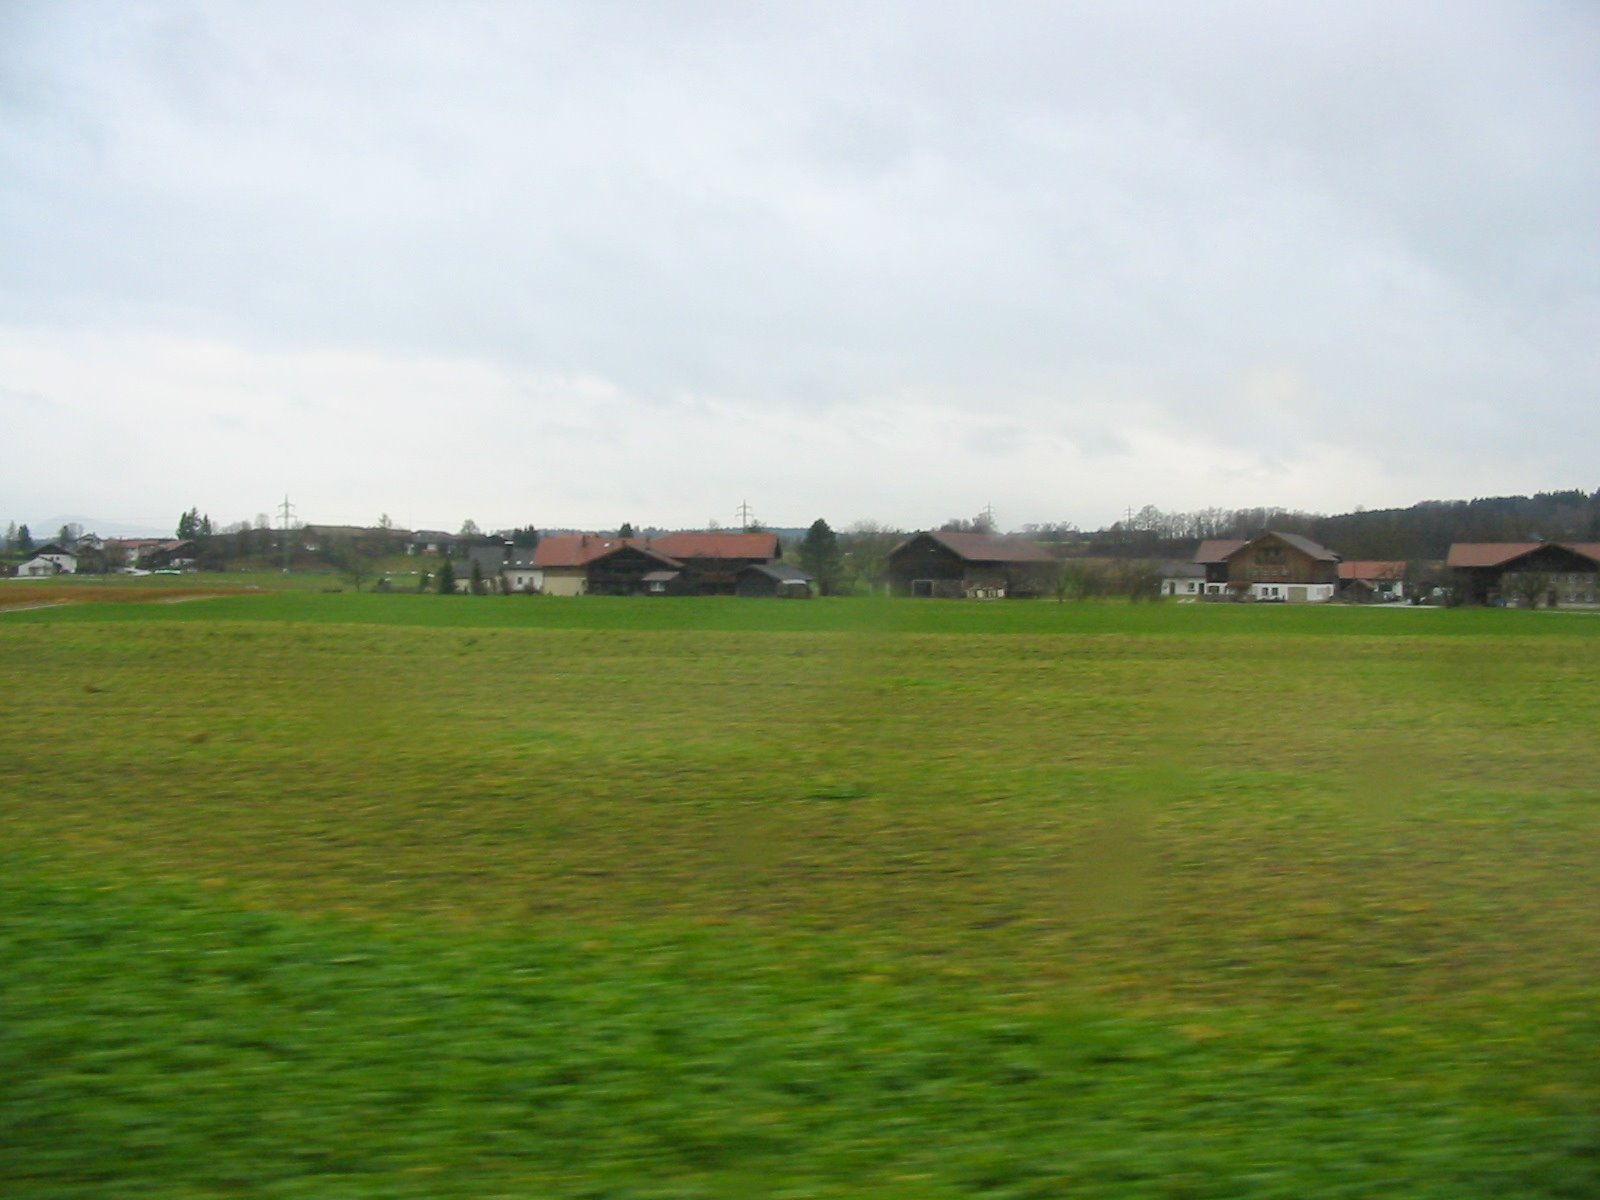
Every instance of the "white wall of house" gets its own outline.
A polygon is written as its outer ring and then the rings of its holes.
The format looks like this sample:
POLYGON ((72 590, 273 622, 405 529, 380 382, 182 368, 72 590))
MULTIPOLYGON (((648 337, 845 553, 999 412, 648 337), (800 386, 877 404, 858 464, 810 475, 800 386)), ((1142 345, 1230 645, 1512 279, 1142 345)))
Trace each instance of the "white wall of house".
MULTIPOLYGON (((1272 602, 1299 603, 1320 603, 1332 600, 1336 591, 1336 584, 1253 583, 1246 594, 1250 600, 1272 602)), ((1209 596, 1232 596, 1235 590, 1225 583, 1204 583, 1200 593, 1209 596)))
POLYGON ((40 577, 51 576, 62 573, 76 573, 76 560, 74 556, 63 554, 47 554, 30 559, 19 567, 17 573, 19 577, 40 577))
POLYGON ((575 596, 584 594, 586 590, 587 576, 586 571, 582 569, 570 570, 545 568, 543 574, 543 589, 546 595, 563 596, 575 596))
POLYGON ((1251 598, 1256 600, 1281 601, 1292 603, 1308 603, 1325 602, 1332 599, 1336 589, 1335 584, 1253 583, 1250 589, 1251 598))
POLYGON ((1163 580, 1162 594, 1167 596, 1186 597, 1194 597, 1200 595, 1204 587, 1204 581, 1196 578, 1170 578, 1163 580))
POLYGON ((521 568, 507 568, 502 572, 506 591, 517 593, 541 590, 544 586, 544 573, 543 569, 521 568))

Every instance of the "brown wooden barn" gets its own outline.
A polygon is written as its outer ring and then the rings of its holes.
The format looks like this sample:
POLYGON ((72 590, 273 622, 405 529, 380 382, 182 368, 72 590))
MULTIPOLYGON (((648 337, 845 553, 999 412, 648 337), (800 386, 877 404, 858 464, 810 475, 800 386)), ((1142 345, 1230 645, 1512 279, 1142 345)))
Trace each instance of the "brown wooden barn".
POLYGON ((989 534, 924 531, 910 537, 888 552, 888 567, 891 589, 896 595, 945 598, 994 598, 1039 596, 1051 590, 1059 561, 1037 544, 1020 539, 989 534))
POLYGON ((773 563, 781 560, 782 552, 777 534, 758 532, 718 532, 673 532, 643 540, 646 547, 681 564, 685 579, 685 590, 695 594, 735 594, 739 573, 748 566, 773 563))
POLYGON ((672 533, 649 537, 618 538, 595 534, 556 534, 541 539, 527 570, 518 574, 517 590, 536 590, 559 595, 598 594, 735 594, 737 575, 747 566, 776 562, 782 555, 775 533, 672 533))
POLYGON ((1515 543, 1456 543, 1451 546, 1446 564, 1454 574, 1459 599, 1470 604, 1518 604, 1530 607, 1600 603, 1600 543, 1519 542, 1515 543))
POLYGON ((683 579, 685 564, 655 550, 637 539, 615 541, 610 548, 588 560, 587 567, 587 593, 593 595, 624 595, 677 593, 688 589, 683 579))

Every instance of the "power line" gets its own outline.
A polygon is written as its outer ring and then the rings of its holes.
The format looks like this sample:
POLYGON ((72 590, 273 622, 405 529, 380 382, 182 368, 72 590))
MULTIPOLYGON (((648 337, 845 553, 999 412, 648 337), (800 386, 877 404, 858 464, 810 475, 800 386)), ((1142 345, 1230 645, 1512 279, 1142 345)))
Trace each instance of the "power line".
POLYGON ((291 522, 294 514, 294 509, 286 493, 278 509, 282 522, 282 543, 283 573, 289 573, 291 560, 290 537, 291 522))

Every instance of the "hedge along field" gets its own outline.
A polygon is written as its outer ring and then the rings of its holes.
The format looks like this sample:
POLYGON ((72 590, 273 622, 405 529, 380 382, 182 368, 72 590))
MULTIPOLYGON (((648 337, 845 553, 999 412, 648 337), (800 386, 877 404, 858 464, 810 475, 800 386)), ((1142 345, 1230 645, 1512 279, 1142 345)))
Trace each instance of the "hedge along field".
POLYGON ((1584 615, 1038 604, 615 602, 349 595, 234 597, 178 606, 90 605, 0 616, 0 645, 17 683, 0 694, 6 839, 0 860, 0 1170, 10 1195, 291 1196, 1588 1196, 1600 1189, 1596 732, 1600 625, 1584 615))

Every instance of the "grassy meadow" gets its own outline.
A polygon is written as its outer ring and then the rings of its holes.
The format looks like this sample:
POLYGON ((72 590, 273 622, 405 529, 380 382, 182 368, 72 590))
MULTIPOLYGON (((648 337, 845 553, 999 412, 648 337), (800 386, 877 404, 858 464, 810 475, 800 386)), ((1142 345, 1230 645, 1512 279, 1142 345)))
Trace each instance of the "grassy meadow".
POLYGON ((0 610, 0 829, 0 1193, 8 1197, 615 1197, 1590 1197, 1600 1188, 1600 616, 1557 612, 1108 604, 576 599, 337 593, 279 588, 173 602, 157 589, 122 604, 70 593, 60 607, 0 610))

